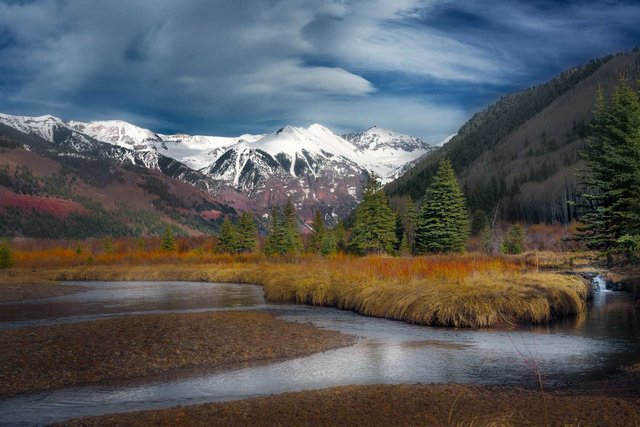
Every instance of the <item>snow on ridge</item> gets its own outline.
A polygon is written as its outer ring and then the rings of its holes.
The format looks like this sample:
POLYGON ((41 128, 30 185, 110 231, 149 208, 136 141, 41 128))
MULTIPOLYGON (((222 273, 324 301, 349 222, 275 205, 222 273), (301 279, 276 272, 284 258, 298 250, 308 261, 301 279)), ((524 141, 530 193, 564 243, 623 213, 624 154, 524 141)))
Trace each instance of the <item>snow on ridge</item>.
POLYGON ((445 138, 441 141, 433 145, 436 147, 441 147, 447 143, 456 136, 457 136, 457 133, 450 135, 445 138))
POLYGON ((280 154, 285 154, 294 162, 298 153, 301 157, 303 150, 309 153, 319 154, 324 156, 328 153, 342 157, 357 164, 361 164, 366 161, 363 156, 358 151, 356 147, 348 141, 335 134, 324 126, 317 124, 313 124, 307 128, 287 125, 277 131, 249 144, 251 148, 262 150, 274 157, 280 154))
POLYGON ((400 133, 377 126, 373 126, 360 133, 350 133, 342 136, 353 143, 362 153, 368 161, 368 167, 381 177, 383 183, 390 181, 401 175, 414 160, 426 154, 433 149, 432 145, 416 137, 400 133))
POLYGON ((54 132, 57 128, 66 126, 64 122, 61 119, 51 115, 33 116, 17 116, 0 113, 0 122, 22 132, 39 136, 49 142, 53 142, 53 136, 54 132))
POLYGON ((140 149, 145 148, 148 150, 153 149, 153 142, 160 142, 160 137, 152 131, 131 124, 121 120, 106 120, 104 121, 94 121, 85 123, 76 121, 70 121, 69 126, 78 131, 86 134, 100 141, 128 148, 135 148, 140 149))
MULTIPOLYGON (((36 117, 14 116, 0 113, 0 121, 21 131, 38 135, 51 142, 56 127, 65 127, 104 143, 120 146, 138 152, 158 153, 177 160, 196 170, 211 170, 218 159, 230 150, 235 150, 240 157, 245 159, 255 150, 263 151, 275 159, 280 155, 288 156, 290 163, 288 173, 295 177, 296 160, 303 163, 308 171, 315 176, 317 161, 346 162, 352 167, 375 172, 385 183, 393 179, 413 161, 427 153, 434 147, 416 137, 395 132, 378 126, 373 126, 360 133, 353 133, 340 136, 321 124, 313 123, 306 128, 287 125, 270 134, 262 135, 245 134, 235 137, 179 134, 169 135, 160 134, 121 120, 107 120, 87 122, 71 121, 67 123, 60 119, 49 115, 36 117)), ((233 182, 238 183, 237 170, 233 175, 233 182)), ((246 162, 234 166, 242 168, 246 162)))

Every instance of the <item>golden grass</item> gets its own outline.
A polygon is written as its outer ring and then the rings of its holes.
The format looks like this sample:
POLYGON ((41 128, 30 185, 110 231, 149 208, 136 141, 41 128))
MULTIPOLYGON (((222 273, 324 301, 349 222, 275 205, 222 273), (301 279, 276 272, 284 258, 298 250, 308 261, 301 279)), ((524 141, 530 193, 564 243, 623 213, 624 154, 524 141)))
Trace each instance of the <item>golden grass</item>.
POLYGON ((364 315, 398 320, 423 325, 466 327, 489 327, 514 323, 527 324, 544 323, 554 319, 577 314, 583 310, 589 287, 578 276, 539 272, 518 258, 491 257, 476 255, 440 256, 406 258, 372 257, 359 258, 340 255, 332 258, 302 257, 287 259, 256 257, 246 257, 240 261, 229 258, 206 264, 163 264, 114 266, 106 265, 94 265, 52 270, 44 274, 56 280, 175 280, 251 283, 263 285, 266 299, 272 302, 284 302, 325 306, 354 311, 364 315))

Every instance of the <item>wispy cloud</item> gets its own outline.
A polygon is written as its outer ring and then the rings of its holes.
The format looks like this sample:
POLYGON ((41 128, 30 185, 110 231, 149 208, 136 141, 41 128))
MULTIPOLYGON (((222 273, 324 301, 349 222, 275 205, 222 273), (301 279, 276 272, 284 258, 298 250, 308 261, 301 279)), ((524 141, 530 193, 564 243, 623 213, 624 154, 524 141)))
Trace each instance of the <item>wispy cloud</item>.
POLYGON ((157 130, 226 134, 270 131, 269 127, 291 122, 302 123, 321 122, 338 130, 352 130, 378 124, 433 140, 455 131, 474 110, 504 92, 546 79, 566 67, 606 53, 629 48, 640 39, 640 4, 622 1, 598 2, 515 1, 501 0, 495 2, 416 0, 332 0, 311 2, 300 0, 222 0, 213 2, 206 0, 113 0, 105 3, 86 0, 45 0, 30 2, 0 0, 0 110, 24 114, 50 113, 76 119, 125 118, 157 130))

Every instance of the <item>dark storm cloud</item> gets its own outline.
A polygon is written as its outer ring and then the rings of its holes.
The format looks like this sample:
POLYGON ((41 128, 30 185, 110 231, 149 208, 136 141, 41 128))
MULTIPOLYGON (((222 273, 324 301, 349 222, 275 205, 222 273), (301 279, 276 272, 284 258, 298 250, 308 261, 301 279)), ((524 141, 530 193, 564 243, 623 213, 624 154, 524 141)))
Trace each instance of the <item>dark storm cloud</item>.
POLYGON ((359 129, 376 124, 434 139, 455 130, 470 113, 505 92, 543 80, 566 67, 603 54, 632 47, 639 39, 640 7, 630 2, 490 2, 461 1, 379 0, 310 1, 276 0, 211 1, 207 0, 115 0, 104 2, 81 0, 44 0, 36 2, 0 1, 0 110, 10 113, 33 114, 51 113, 70 119, 121 118, 155 130, 226 134, 267 131, 284 123, 306 124, 319 121, 337 130, 359 129))

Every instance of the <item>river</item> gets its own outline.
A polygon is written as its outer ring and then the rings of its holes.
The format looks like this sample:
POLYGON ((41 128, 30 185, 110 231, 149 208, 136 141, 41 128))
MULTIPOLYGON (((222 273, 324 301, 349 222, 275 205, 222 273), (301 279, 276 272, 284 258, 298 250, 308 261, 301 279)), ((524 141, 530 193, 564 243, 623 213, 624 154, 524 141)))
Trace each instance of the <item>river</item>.
POLYGON ((636 363, 640 360, 640 314, 634 309, 629 294, 605 291, 597 292, 587 311, 579 316, 542 326, 484 330, 422 327, 389 320, 366 317, 350 312, 327 308, 266 303, 260 286, 193 282, 81 282, 86 291, 63 296, 11 303, 0 304, 0 311, 10 314, 12 321, 0 321, 0 329, 57 324, 134 314, 230 310, 254 310, 270 312, 289 321, 304 322, 358 336, 356 345, 301 358, 222 372, 180 372, 165 376, 91 386, 73 387, 0 399, 0 425, 29 425, 55 422, 75 417, 227 400, 350 384, 447 383, 497 384, 537 387, 539 372, 546 386, 560 386, 603 378, 618 372, 622 365, 636 363))

